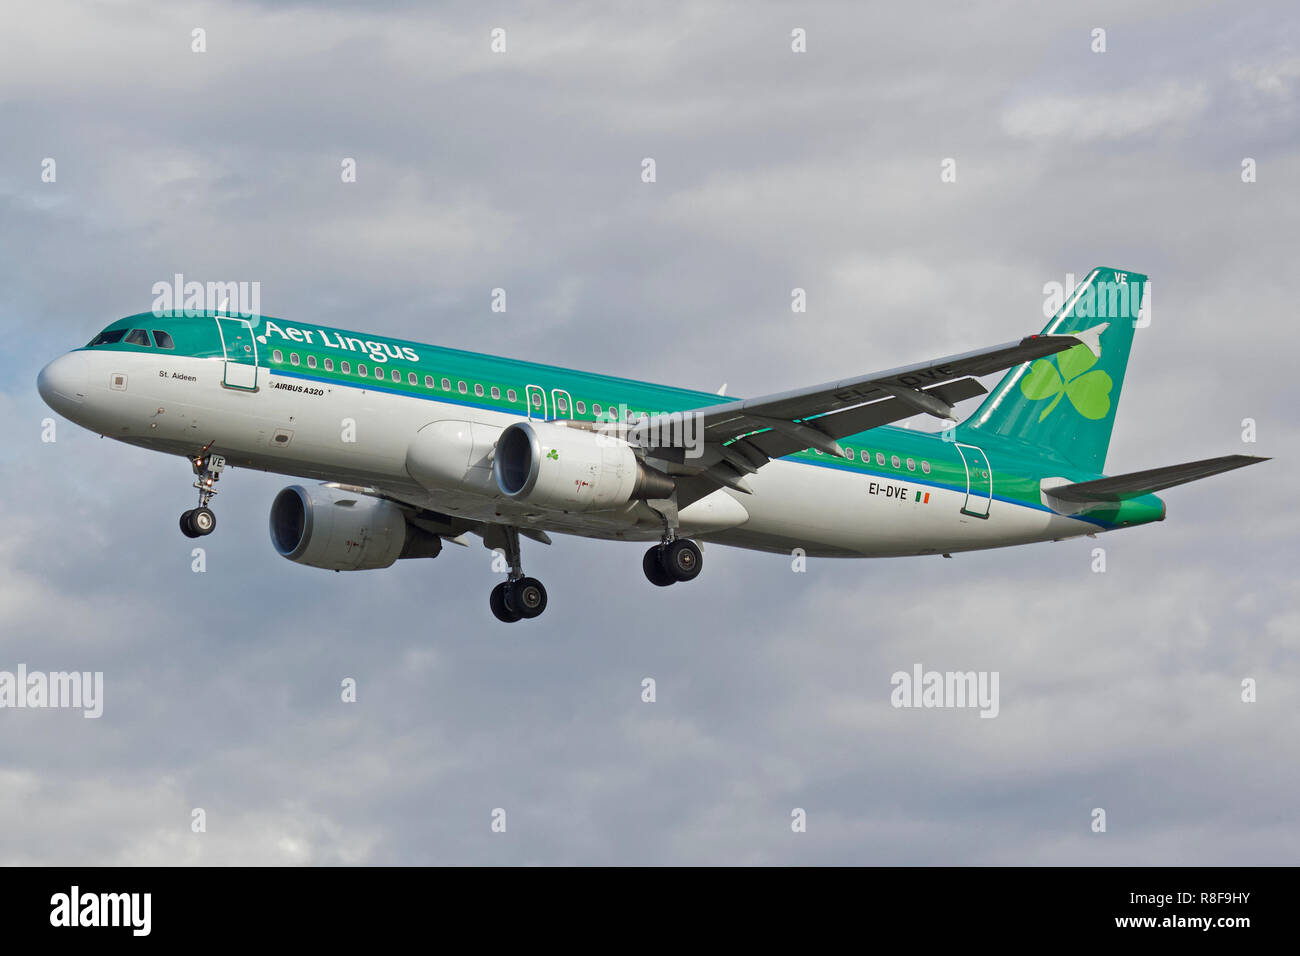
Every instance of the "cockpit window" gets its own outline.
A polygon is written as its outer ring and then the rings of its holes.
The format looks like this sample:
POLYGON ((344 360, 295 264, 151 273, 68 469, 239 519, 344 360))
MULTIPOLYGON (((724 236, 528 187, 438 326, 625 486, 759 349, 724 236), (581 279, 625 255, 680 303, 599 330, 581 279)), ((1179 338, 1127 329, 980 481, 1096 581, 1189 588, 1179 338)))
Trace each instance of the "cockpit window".
POLYGON ((152 333, 158 348, 167 349, 174 349, 175 345, 172 337, 167 331, 153 330, 152 333))
POLYGON ((102 332, 90 343, 90 347, 106 344, 115 344, 121 341, 127 330, 117 329, 119 330, 109 330, 102 332))
POLYGON ((129 332, 125 339, 125 343, 149 347, 151 344, 148 334, 144 329, 134 329, 129 332))

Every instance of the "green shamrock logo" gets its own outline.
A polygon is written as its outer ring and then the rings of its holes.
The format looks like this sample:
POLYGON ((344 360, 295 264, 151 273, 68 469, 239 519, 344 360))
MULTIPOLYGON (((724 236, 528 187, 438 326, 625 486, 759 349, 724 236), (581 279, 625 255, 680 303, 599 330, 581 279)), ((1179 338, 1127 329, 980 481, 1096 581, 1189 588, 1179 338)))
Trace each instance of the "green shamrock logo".
POLYGON ((545 457, 552 460, 558 460, 558 449, 552 448, 545 457))
POLYGON ((1021 379, 1020 388, 1024 395, 1031 400, 1053 399, 1040 414, 1038 421, 1043 421, 1055 408, 1063 395, 1068 396, 1075 409, 1086 418, 1094 420, 1104 418, 1111 408, 1110 392, 1113 384, 1109 375, 1101 369, 1088 370, 1100 359, 1087 345, 1080 344, 1057 354, 1055 364, 1049 359, 1039 359, 1031 365, 1029 373, 1021 379))

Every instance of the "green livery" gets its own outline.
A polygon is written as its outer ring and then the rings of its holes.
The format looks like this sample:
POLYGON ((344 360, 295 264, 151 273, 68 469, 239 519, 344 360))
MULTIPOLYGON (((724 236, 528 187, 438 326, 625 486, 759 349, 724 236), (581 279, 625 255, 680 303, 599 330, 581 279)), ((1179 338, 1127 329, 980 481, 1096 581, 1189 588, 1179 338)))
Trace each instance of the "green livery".
POLYGON ((1041 334, 1077 333, 1105 324, 1099 336, 1100 355, 1084 344, 1019 367, 1008 373, 971 417, 957 428, 961 440, 1013 448, 1068 463, 1086 472, 1102 473, 1147 281, 1146 275, 1109 268, 1094 269, 1068 296, 1041 334))

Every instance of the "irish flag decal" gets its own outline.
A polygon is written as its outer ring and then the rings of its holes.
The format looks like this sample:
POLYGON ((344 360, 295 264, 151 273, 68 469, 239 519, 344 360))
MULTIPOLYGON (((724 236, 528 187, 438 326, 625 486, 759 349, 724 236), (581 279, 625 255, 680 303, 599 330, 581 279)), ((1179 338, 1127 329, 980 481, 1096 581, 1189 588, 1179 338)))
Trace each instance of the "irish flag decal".
POLYGON ((918 490, 916 493, 916 497, 915 501, 919 503, 929 504, 930 493, 918 490))

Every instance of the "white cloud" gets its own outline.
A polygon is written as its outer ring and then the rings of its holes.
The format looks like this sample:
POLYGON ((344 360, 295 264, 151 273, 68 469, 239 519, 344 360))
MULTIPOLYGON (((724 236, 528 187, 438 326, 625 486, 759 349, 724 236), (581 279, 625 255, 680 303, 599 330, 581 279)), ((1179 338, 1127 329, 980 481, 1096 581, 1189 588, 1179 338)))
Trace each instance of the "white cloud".
POLYGON ((1153 88, 1124 90, 1116 93, 1077 95, 1031 95, 1006 108, 1001 115, 1002 130, 1014 138, 1035 141, 1063 140, 1074 143, 1123 139, 1172 127, 1183 127, 1203 113, 1211 100, 1204 83, 1184 84, 1172 82, 1153 88))

